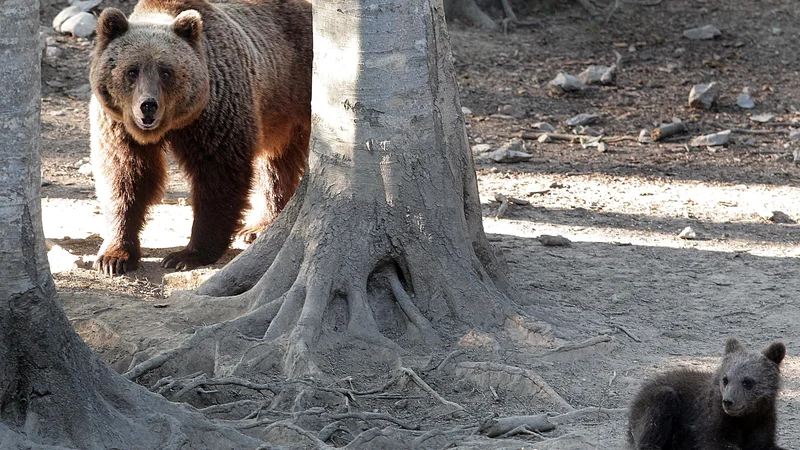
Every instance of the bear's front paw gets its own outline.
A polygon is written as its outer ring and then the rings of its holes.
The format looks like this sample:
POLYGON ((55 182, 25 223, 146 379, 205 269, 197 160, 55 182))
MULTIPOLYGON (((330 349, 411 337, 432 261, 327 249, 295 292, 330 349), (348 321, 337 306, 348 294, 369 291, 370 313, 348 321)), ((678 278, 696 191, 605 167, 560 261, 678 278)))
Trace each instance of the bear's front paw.
POLYGON ((185 248, 177 252, 173 252, 163 259, 161 265, 165 268, 174 268, 180 271, 191 270, 195 268, 213 263, 220 257, 209 256, 207 253, 201 251, 185 248))
POLYGON ((119 247, 115 247, 107 250, 99 254, 93 264, 93 269, 110 276, 121 275, 127 272, 133 271, 138 268, 138 257, 132 256, 131 252, 119 247))

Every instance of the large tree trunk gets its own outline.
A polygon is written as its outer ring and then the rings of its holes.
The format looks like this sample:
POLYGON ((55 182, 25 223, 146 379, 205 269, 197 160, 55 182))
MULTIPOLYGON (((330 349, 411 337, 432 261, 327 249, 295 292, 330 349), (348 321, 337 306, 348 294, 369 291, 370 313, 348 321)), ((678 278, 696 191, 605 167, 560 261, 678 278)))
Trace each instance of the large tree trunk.
POLYGON ((0 448, 69 448, 92 449, 122 448, 177 449, 187 444, 192 448, 257 447, 258 441, 208 422, 201 414, 172 403, 119 376, 104 365, 72 329, 59 304, 47 262, 41 221, 39 144, 40 140, 40 53, 38 49, 39 3, 31 0, 0 0, 0 100, 0 159, 4 166, 0 176, 0 336, 0 448))
POLYGON ((183 296, 186 318, 199 324, 235 316, 231 321, 200 329, 185 345, 145 361, 126 374, 131 379, 160 368, 149 376, 172 376, 203 370, 212 377, 323 376, 331 371, 334 358, 341 366, 386 363, 395 364, 397 357, 455 345, 458 338, 474 330, 487 330, 504 322, 508 305, 504 266, 484 236, 475 174, 458 97, 441 0, 411 0, 397 1, 334 0, 314 3, 314 65, 312 141, 307 171, 297 192, 284 212, 256 242, 198 290, 197 295, 183 296))

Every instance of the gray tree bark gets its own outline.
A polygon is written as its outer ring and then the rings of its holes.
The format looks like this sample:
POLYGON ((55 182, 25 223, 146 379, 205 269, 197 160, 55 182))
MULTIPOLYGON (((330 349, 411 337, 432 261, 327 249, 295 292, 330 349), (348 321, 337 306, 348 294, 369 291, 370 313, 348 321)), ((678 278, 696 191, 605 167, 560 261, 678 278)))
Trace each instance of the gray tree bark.
POLYGON ((0 172, 0 449, 69 448, 92 449, 123 448, 153 448, 176 449, 188 444, 192 448, 223 448, 223 443, 241 448, 255 448, 259 442, 210 423, 200 414, 170 402, 122 378, 104 365, 72 329, 60 306, 47 261, 41 221, 40 184, 40 93, 39 2, 30 0, 0 0, 0 101, 0 158, 3 168, 0 172))
POLYGON ((469 330, 493 328, 504 321, 508 306, 505 267, 484 236, 476 179, 459 101, 441 0, 332 0, 314 3, 314 77, 312 107, 312 142, 308 166, 300 187, 282 214, 256 242, 195 292, 174 301, 186 305, 185 318, 199 325, 234 316, 232 320, 201 329, 184 345, 147 360, 126 374, 129 378, 171 376, 203 371, 210 377, 325 376, 333 358, 343 366, 397 361, 398 355, 421 353, 450 345, 469 330))

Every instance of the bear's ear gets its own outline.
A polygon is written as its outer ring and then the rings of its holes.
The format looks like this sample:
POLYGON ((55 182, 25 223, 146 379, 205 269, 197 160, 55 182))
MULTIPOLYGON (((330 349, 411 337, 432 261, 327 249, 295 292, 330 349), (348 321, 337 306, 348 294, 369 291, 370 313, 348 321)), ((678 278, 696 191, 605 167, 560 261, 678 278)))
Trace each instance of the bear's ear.
POLYGON ((200 14, 195 10, 187 10, 180 13, 174 20, 172 24, 173 31, 180 37, 193 44, 199 41, 202 30, 202 20, 200 14))
POLYGON ((776 364, 780 364, 784 358, 786 353, 786 349, 785 345, 781 342, 774 342, 761 352, 766 358, 772 361, 776 364))
POLYGON ((725 353, 726 355, 731 353, 743 351, 744 349, 743 347, 736 338, 730 338, 726 341, 725 348, 725 353))
POLYGON ((129 25, 128 21, 123 12, 115 8, 105 8, 99 17, 97 27, 98 45, 103 48, 112 40, 126 33, 128 29, 129 25))

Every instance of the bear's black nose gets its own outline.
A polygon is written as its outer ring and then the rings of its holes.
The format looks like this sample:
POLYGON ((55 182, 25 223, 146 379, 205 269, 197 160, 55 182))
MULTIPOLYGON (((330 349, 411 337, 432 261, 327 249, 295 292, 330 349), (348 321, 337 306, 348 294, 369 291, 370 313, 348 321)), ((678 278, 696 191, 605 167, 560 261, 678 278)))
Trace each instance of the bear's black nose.
POLYGON ((150 98, 141 103, 140 108, 145 118, 153 118, 155 115, 158 108, 158 104, 155 98, 150 98))
POLYGON ((732 406, 734 402, 729 398, 724 398, 723 400, 723 404, 726 406, 732 406))

